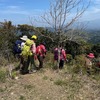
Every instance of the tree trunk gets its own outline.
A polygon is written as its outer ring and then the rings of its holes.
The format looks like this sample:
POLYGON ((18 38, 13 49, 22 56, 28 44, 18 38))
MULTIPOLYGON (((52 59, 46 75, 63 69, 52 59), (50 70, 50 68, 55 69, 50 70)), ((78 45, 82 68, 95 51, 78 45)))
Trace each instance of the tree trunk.
POLYGON ((57 68, 58 72, 59 71, 59 67, 60 59, 60 46, 58 46, 58 57, 57 68))

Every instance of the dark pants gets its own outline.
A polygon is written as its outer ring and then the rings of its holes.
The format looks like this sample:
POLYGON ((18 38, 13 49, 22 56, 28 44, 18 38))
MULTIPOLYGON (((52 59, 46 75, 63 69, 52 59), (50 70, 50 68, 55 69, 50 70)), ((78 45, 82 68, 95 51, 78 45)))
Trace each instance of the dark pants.
POLYGON ((33 71, 37 69, 35 62, 34 55, 30 55, 32 56, 29 56, 30 62, 30 71, 33 71))
POLYGON ((63 68, 64 64, 64 60, 60 60, 59 67, 61 70, 63 68))
POLYGON ((30 60, 28 56, 27 58, 22 58, 22 63, 21 61, 22 64, 22 68, 21 66, 20 72, 23 74, 25 74, 29 72, 28 69, 30 60))
POLYGON ((44 57, 39 55, 37 56, 39 63, 39 68, 43 68, 43 61, 44 57))

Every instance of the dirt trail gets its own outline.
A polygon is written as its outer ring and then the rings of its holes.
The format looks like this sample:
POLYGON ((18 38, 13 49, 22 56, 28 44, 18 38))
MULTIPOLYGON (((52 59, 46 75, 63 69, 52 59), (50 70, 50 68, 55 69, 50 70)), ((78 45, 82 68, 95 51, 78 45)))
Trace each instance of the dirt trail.
POLYGON ((22 75, 20 75, 18 80, 9 80, 5 83, 2 83, 0 86, 0 100, 100 100, 100 84, 95 81, 96 80, 91 80, 89 77, 85 76, 74 76, 74 77, 70 74, 66 73, 63 71, 61 71, 58 73, 55 71, 51 69, 44 69, 42 70, 32 74, 22 75))

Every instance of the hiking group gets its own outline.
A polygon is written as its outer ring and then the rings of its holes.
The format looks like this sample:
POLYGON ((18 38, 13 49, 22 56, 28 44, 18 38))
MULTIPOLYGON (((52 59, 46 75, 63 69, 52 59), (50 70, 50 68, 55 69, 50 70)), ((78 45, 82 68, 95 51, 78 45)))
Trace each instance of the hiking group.
POLYGON ((32 73, 32 72, 36 72, 36 70, 42 68, 43 66, 43 61, 45 57, 46 52, 46 48, 45 47, 42 43, 36 47, 36 43, 35 43, 37 39, 37 36, 35 35, 32 36, 30 40, 26 35, 25 35, 21 37, 19 41, 18 39, 15 43, 14 48, 14 53, 15 57, 17 54, 17 56, 20 60, 20 64, 19 66, 21 74, 32 73), (39 66, 37 67, 35 63, 35 61, 37 58, 39 62, 39 66))
MULTIPOLYGON (((37 36, 35 35, 32 36, 30 40, 26 35, 25 35, 21 37, 19 41, 18 39, 15 43, 14 48, 14 55, 18 57, 20 59, 20 63, 19 67, 20 69, 20 73, 23 74, 31 73, 35 72, 40 69, 43 68, 44 58, 46 57, 46 53, 47 51, 45 45, 45 43, 40 43, 37 47, 36 44, 37 36), (38 61, 39 62, 37 66, 36 61, 38 61)), ((64 66, 64 64, 67 59, 66 60, 67 56, 66 58, 66 52, 63 45, 62 44, 58 47, 57 47, 53 50, 54 58, 54 65, 56 61, 56 67, 59 67, 57 68, 62 69, 64 66)), ((85 67, 87 68, 87 72, 89 73, 91 68, 92 68, 93 60, 95 57, 93 53, 90 53, 88 56, 87 54, 84 60, 85 60, 85 67)), ((100 62, 98 66, 100 67, 100 62)))
MULTIPOLYGON (((40 43, 37 47, 36 44, 37 36, 35 35, 32 36, 30 40, 26 35, 25 35, 21 37, 19 41, 18 39, 15 43, 14 48, 14 53, 15 57, 17 54, 18 59, 20 59, 20 63, 19 67, 20 69, 20 73, 23 74, 31 73, 35 72, 40 69, 44 67, 43 66, 44 59, 46 55, 46 53, 47 51, 44 43, 40 43), (36 63, 36 61, 37 59, 39 63, 37 67, 36 63)), ((61 46, 59 49, 57 48, 54 49, 54 61, 58 61, 58 51, 60 54, 59 68, 63 68, 64 64, 64 62, 66 59, 66 55, 65 51, 61 46)))

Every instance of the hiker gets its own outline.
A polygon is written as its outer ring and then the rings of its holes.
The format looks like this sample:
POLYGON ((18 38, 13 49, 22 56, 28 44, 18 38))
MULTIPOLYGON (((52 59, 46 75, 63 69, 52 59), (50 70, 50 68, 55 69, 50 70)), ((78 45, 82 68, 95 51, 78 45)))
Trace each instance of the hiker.
POLYGON ((39 62, 39 68, 38 66, 39 69, 43 68, 43 63, 46 53, 46 49, 44 43, 41 43, 41 44, 37 46, 36 50, 36 54, 39 62))
POLYGON ((20 62, 19 66, 14 69, 17 70, 18 70, 22 67, 23 63, 23 57, 21 55, 22 49, 25 43, 25 41, 29 38, 25 35, 21 37, 20 36, 20 40, 16 40, 14 47, 14 55, 18 57, 17 58, 21 61, 20 62))
POLYGON ((19 60, 21 51, 21 46, 22 40, 16 40, 13 47, 13 52, 15 59, 17 57, 19 60))
POLYGON ((14 55, 18 54, 19 56, 25 43, 25 41, 29 38, 25 35, 24 34, 21 38, 20 36, 20 40, 16 40, 13 48, 14 55))
POLYGON ((62 69, 64 65, 64 61, 66 61, 66 53, 64 49, 60 46, 60 48, 55 48, 54 51, 54 61, 57 61, 58 63, 58 52, 60 55, 60 60, 59 65, 59 69, 62 69))
MULTIPOLYGON (((20 38, 22 41, 21 45, 21 49, 22 51, 20 55, 21 60, 20 64, 21 62, 20 70, 21 74, 25 74, 29 72, 28 69, 29 64, 29 60, 26 50, 27 52, 27 48, 25 47, 27 47, 27 43, 29 39, 28 38, 25 34, 24 36, 20 38)), ((29 48, 30 50, 30 47, 29 48)))
POLYGON ((35 43, 37 39, 37 36, 35 35, 34 34, 31 38, 31 40, 33 43, 31 47, 31 49, 32 55, 29 56, 30 60, 30 73, 35 72, 37 71, 37 67, 35 63, 36 53, 36 43, 35 43))
POLYGON ((93 60, 95 57, 93 53, 89 53, 85 58, 85 64, 87 71, 87 72, 90 76, 90 72, 92 68, 93 64, 93 60))
POLYGON ((100 67, 100 55, 99 53, 96 59, 96 65, 99 69, 100 67))
POLYGON ((98 56, 95 61, 95 70, 96 74, 98 72, 100 72, 100 56, 98 56))
POLYGON ((22 50, 24 46, 26 41, 28 38, 26 35, 24 35, 20 38, 22 41, 21 46, 21 50, 22 50))
MULTIPOLYGON (((24 35, 20 38, 22 42, 21 45, 21 51, 22 51, 26 41, 28 38, 26 35, 24 35)), ((23 66, 24 59, 22 55, 20 53, 20 60, 21 58, 20 63, 20 71, 23 66)))

